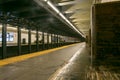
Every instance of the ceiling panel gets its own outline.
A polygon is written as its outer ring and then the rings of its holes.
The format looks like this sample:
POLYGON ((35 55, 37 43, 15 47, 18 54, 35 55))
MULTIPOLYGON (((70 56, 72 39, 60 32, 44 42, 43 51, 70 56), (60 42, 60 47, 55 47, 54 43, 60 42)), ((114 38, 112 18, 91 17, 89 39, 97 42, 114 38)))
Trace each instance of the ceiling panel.
MULTIPOLYGON (((72 5, 70 5, 72 6, 63 12, 67 14, 66 15, 72 14, 70 15, 72 16, 67 17, 76 27, 77 29, 83 33, 85 34, 83 35, 88 35, 89 32, 88 32, 90 28, 90 13, 91 7, 93 0, 74 0, 74 4, 72 5)), ((61 0, 61 3, 63 1, 63 3, 61 4, 65 4, 65 2, 64 1, 68 1, 66 2, 70 1, 71 3, 71 0, 66 0, 61 0)), ((65 5, 62 6, 65 7, 65 5)))

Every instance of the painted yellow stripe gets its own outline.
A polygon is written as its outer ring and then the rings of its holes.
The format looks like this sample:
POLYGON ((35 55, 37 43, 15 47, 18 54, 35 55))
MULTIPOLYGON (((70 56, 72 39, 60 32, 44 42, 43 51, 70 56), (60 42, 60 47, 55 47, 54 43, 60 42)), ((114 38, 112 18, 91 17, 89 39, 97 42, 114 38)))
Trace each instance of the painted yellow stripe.
POLYGON ((4 66, 8 64, 17 62, 21 61, 34 57, 38 56, 52 52, 58 50, 69 47, 75 45, 73 44, 71 45, 65 46, 57 48, 46 50, 42 51, 29 54, 18 56, 14 57, 1 60, 0 61, 0 66, 4 66))

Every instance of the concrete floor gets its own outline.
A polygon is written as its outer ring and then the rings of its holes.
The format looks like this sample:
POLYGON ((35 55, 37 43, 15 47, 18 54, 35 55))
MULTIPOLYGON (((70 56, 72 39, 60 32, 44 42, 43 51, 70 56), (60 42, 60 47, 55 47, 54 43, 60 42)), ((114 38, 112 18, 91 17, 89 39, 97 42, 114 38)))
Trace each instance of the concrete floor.
POLYGON ((51 76, 49 80, 89 80, 87 78, 87 74, 91 65, 91 60, 89 52, 90 53, 89 47, 87 47, 87 46, 83 44, 84 45, 81 45, 80 49, 76 52, 74 56, 68 61, 69 62, 65 64, 62 68, 57 71, 55 71, 57 72, 52 75, 54 76, 51 76))
MULTIPOLYGON (((67 48, 55 51, 48 54, 46 54, 32 58, 19 62, 14 63, 1 67, 0 68, 0 80, 48 80, 50 76, 54 74, 55 72, 66 64, 72 57, 82 46, 82 45, 86 45, 83 43, 78 43, 80 44, 76 44, 73 46, 67 47, 67 48)), ((84 57, 82 58, 81 56, 81 59, 78 59, 82 61, 83 59, 84 61, 84 62, 88 64, 88 59, 88 57, 84 57), (85 58, 86 58, 87 58, 86 60, 85 58)), ((80 71, 80 72, 84 70, 85 69, 82 69, 86 65, 82 66, 84 65, 79 65, 81 69, 78 70, 80 71)), ((81 80, 79 79, 74 79, 77 80, 81 80)), ((85 56, 87 55, 82 55, 85 56)))

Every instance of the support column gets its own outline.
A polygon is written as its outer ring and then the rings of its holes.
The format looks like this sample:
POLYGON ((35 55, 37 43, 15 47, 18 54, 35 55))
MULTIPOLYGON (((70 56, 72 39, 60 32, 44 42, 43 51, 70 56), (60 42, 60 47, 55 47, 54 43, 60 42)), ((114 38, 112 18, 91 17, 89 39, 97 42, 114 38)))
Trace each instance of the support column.
POLYGON ((29 53, 31 53, 31 27, 29 27, 28 32, 28 43, 29 49, 29 53))
POLYGON ((45 45, 44 40, 44 32, 42 32, 42 49, 44 50, 45 45))
POLYGON ((62 40, 62 35, 60 35, 60 46, 62 46, 63 38, 62 40))
POLYGON ((52 39, 53 37, 51 32, 51 48, 53 48, 53 44, 52 39))
POLYGON ((63 40, 62 45, 63 47, 65 39, 64 38, 66 37, 62 36, 63 40))
POLYGON ((49 33, 47 33, 47 47, 49 50, 49 33))
POLYGON ((59 35, 59 46, 61 46, 62 38, 61 40, 61 35, 59 35))
POLYGON ((59 47, 59 35, 57 33, 57 47, 59 47))
POLYGON ((37 27, 36 34, 36 50, 39 51, 39 38, 38 29, 37 27))
POLYGON ((18 35, 17 39, 18 51, 18 55, 22 54, 21 53, 21 29, 18 25, 17 30, 18 35))
POLYGON ((53 37, 55 38, 53 38, 54 40, 54 44, 53 42, 55 48, 56 46, 55 35, 55 33, 53 37))
POLYGON ((6 39, 6 34, 7 24, 3 23, 2 26, 2 59, 6 58, 7 54, 7 47, 6 42, 7 44, 6 39))

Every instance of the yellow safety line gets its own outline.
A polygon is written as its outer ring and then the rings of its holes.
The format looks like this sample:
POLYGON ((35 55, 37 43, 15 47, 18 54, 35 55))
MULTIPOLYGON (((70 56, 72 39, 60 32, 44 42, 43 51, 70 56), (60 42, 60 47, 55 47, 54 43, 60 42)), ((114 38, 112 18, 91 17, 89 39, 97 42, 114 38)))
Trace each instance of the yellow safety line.
POLYGON ((0 66, 4 66, 8 64, 17 62, 25 60, 31 58, 45 54, 58 50, 69 47, 75 45, 73 44, 71 45, 69 45, 65 46, 52 49, 42 51, 28 54, 18 56, 4 59, 2 60, 0 60, 0 66))

